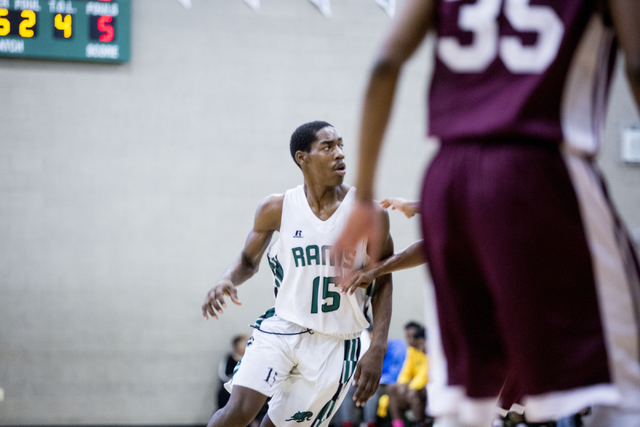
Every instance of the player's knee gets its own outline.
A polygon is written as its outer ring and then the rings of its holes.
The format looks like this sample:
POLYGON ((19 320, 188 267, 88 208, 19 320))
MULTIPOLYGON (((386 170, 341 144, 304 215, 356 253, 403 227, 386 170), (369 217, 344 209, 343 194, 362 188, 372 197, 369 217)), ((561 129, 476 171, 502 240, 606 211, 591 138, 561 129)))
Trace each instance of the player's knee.
POLYGON ((240 407, 227 404, 227 405, 216 412, 209 423, 207 427, 247 427, 255 418, 258 411, 248 411, 245 406, 244 411, 240 404, 240 407))
POLYGON ((216 412, 209 423, 208 427, 246 427, 254 420, 266 400, 266 396, 253 391, 243 393, 238 390, 238 393, 233 393, 227 405, 216 412))

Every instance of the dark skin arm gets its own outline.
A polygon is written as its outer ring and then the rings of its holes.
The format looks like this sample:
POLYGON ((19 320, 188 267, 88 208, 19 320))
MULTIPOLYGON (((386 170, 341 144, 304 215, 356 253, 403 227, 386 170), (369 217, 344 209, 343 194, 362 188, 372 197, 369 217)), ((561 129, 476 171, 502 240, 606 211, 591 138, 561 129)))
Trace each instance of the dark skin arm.
MULTIPOLYGON (((423 240, 419 240, 403 250, 377 263, 358 270, 352 271, 340 285, 341 292, 353 294, 358 287, 367 287, 376 278, 385 274, 389 274, 401 270, 416 267, 425 263, 422 251, 423 240)), ((381 201, 380 206, 384 209, 390 208, 401 211, 409 219, 419 212, 419 201, 411 201, 401 198, 389 198, 381 201)))
POLYGON ((419 240, 401 251, 369 267, 354 271, 340 284, 341 292, 346 293, 353 294, 358 287, 368 287, 377 277, 397 271, 416 267, 425 263, 422 250, 423 240, 419 240))
POLYGON ((609 5, 614 25, 621 50, 625 53, 626 68, 626 72, 633 96, 635 100, 636 106, 640 113, 640 10, 640 3, 636 0, 609 0, 609 5))
POLYGON ((227 268, 214 287, 208 292, 202 307, 203 316, 208 320, 210 316, 217 320, 227 306, 224 297, 228 296, 234 304, 241 305, 237 295, 237 287, 257 273, 260 262, 272 238, 274 231, 279 230, 282 211, 283 195, 272 195, 262 201, 256 212, 253 228, 246 239, 244 248, 240 254, 227 268))
MULTIPOLYGON (((367 400, 371 398, 378 388, 382 370, 382 366, 387 347, 388 334, 392 311, 392 282, 391 275, 387 274, 378 279, 376 290, 372 298, 373 328, 370 347, 358 363, 354 377, 354 383, 357 387, 353 399, 357 406, 364 406, 367 400)), ((384 239, 383 256, 393 255, 393 242, 389 232, 389 218, 387 212, 378 208, 379 219, 382 226, 380 232, 384 239)))
POLYGON ((372 69, 367 86, 360 126, 359 147, 358 151, 357 202, 341 235, 336 244, 336 250, 338 254, 347 249, 355 249, 357 244, 362 238, 366 238, 372 248, 372 258, 376 261, 380 258, 382 243, 379 233, 379 218, 375 213, 376 207, 373 201, 373 187, 380 151, 390 114, 398 79, 403 65, 415 51, 433 25, 433 0, 408 0, 393 25, 385 40, 372 69))

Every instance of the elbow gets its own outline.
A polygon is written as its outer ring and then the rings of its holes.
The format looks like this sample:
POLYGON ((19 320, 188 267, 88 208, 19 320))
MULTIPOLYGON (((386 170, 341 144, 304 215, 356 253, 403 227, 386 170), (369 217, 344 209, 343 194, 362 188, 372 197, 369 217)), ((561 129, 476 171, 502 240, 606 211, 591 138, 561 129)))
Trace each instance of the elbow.
POLYGON ((400 70, 402 65, 402 61, 396 60, 392 56, 384 54, 380 54, 374 63, 371 73, 372 79, 383 79, 389 77, 393 77, 397 76, 400 70))
POLYGON ((255 275, 258 272, 259 268, 259 264, 257 263, 252 259, 244 252, 243 251, 241 255, 242 257, 242 265, 244 270, 248 272, 251 276, 255 275))

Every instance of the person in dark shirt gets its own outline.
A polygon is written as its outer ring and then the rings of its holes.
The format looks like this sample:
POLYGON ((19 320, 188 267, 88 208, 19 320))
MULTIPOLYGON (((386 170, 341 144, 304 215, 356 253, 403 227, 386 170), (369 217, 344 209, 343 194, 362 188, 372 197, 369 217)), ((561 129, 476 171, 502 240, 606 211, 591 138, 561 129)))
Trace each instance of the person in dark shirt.
POLYGON ((228 402, 230 395, 228 391, 224 388, 224 384, 230 380, 233 374, 234 369, 244 354, 248 338, 247 336, 243 334, 235 335, 232 341, 233 351, 227 354, 225 358, 220 362, 218 370, 218 375, 221 382, 218 394, 218 408, 224 407, 228 402))

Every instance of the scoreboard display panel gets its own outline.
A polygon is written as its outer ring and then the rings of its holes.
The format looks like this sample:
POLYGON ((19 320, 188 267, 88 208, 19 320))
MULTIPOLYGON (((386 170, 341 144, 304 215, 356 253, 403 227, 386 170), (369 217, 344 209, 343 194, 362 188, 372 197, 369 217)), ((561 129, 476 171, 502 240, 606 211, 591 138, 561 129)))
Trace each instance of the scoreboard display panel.
POLYGON ((130 57, 130 0, 0 0, 0 56, 28 58, 40 58, 64 60, 106 62, 127 62, 130 57))

